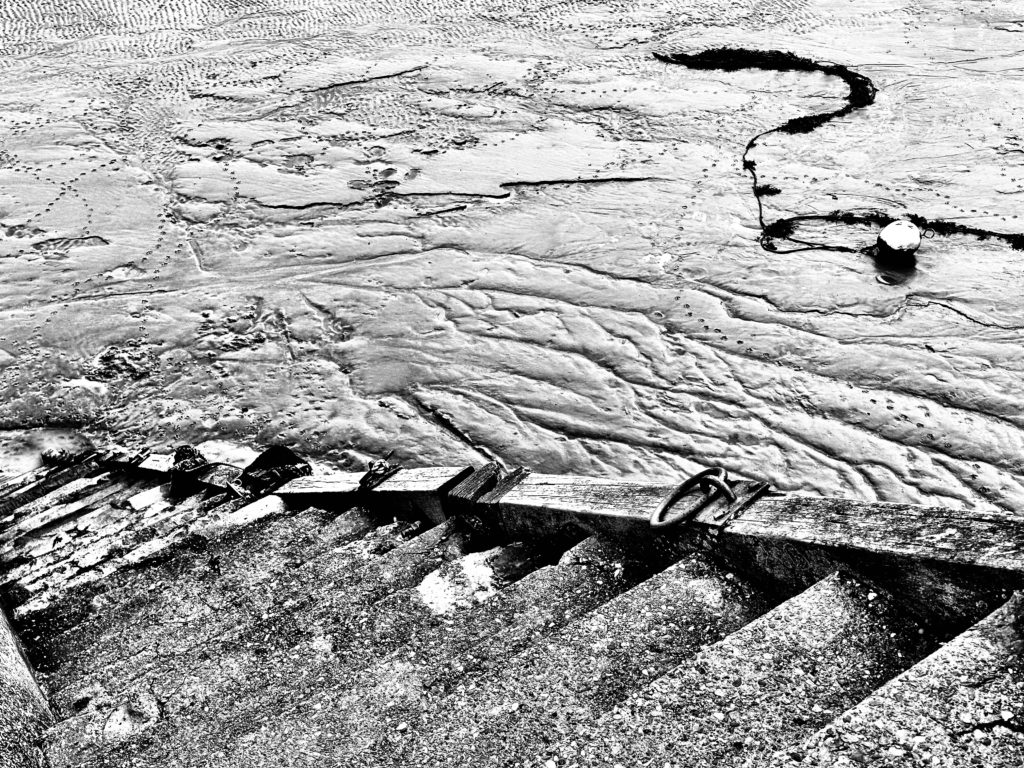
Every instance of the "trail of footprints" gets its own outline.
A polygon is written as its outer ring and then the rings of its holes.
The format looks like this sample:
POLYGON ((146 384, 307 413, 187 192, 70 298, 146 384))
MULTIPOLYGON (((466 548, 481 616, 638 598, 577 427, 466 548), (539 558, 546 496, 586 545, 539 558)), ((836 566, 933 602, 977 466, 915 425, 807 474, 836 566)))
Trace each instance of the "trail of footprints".
MULTIPOLYGON (((33 54, 45 60, 55 47, 42 30, 56 29, 70 41, 70 50, 90 62, 129 61, 123 66, 66 75, 84 89, 102 84, 105 96, 78 107, 77 121, 95 136, 103 137, 106 150, 121 153, 67 177, 61 173, 62 163, 41 166, 24 160, 9 147, 0 160, 4 169, 30 184, 48 187, 47 201, 26 219, 25 229, 56 229, 71 208, 82 212, 83 224, 76 237, 105 237, 98 228, 96 203, 82 184, 132 164, 160 179, 188 156, 177 140, 176 125, 195 116, 244 121, 272 109, 280 111, 271 119, 294 122, 305 139, 319 119, 340 115, 355 123, 407 131, 426 146, 441 146, 470 122, 459 118, 434 114, 413 103, 401 82, 300 97, 274 89, 292 73, 314 68, 341 49, 355 58, 402 46, 422 49, 432 64, 439 60, 438 48, 477 42, 518 40, 549 52, 572 34, 594 45, 617 45, 620 27, 636 22, 658 31, 658 24, 679 27, 708 20, 750 26, 784 24, 796 32, 823 23, 822 17, 803 1, 711 3, 674 1, 664 4, 605 3, 603 17, 586 20, 587 3, 506 2, 468 7, 448 2, 310 3, 284 13, 280 3, 222 2, 213 4, 189 0, 128 4, 114 0, 17 0, 0 8, 0 51, 8 55, 33 54), (355 39, 346 30, 391 23, 355 39), (250 88, 260 92, 251 100, 230 95, 250 88), (203 53, 201 43, 223 46, 218 53, 203 53), (256 39, 279 40, 271 46, 253 46, 256 39)), ((154 228, 154 238, 134 263, 144 275, 135 279, 149 290, 159 284, 163 272, 189 262, 188 239, 193 232, 232 226, 240 220, 259 225, 259 213, 240 196, 241 183, 230 155, 219 162, 231 188, 231 199, 202 227, 177 218, 170 194, 154 228)), ((668 129, 663 124, 629 112, 614 114, 630 94, 598 84, 568 88, 573 95, 601 95, 603 108, 585 115, 630 143, 631 159, 644 160, 649 154, 646 138, 668 129)), ((536 59, 526 96, 503 96, 500 103, 513 108, 547 107, 560 90, 555 81, 581 63, 559 61, 549 53, 536 59)), ((54 305, 41 314, 40 325, 57 321, 73 302, 114 292, 104 271, 77 275, 75 280, 54 290, 54 305)), ((683 329, 733 354, 770 359, 751 340, 735 339, 687 307, 692 325, 683 329)), ((45 114, 30 120, 7 120, 2 129, 8 147, 41 136, 53 119, 45 114)), ((871 7, 859 15, 843 15, 839 23, 853 28, 885 12, 871 7)), ((71 239, 42 255, 54 261, 76 258, 71 239)), ((29 238, 18 238, 19 245, 6 258, 40 255, 29 238)), ((708 112, 706 131, 723 130, 734 117, 708 112)), ((365 143, 368 136, 357 132, 330 138, 340 145, 365 143)), ((725 171, 716 161, 694 170, 705 180, 725 171)), ((137 314, 139 338, 148 338, 144 297, 137 314)), ((999 173, 1022 192, 1024 183, 1009 165, 999 173)), ((895 417, 927 430, 927 420, 904 413, 895 417)), ((999 216, 969 204, 957 210, 965 214, 999 216)), ((568 117, 581 114, 573 105, 562 105, 558 112, 568 117)), ((651 68, 645 56, 635 56, 635 69, 651 68)), ((897 192, 877 184, 879 196, 897 192)), ((371 184, 379 170, 367 167, 371 184)))

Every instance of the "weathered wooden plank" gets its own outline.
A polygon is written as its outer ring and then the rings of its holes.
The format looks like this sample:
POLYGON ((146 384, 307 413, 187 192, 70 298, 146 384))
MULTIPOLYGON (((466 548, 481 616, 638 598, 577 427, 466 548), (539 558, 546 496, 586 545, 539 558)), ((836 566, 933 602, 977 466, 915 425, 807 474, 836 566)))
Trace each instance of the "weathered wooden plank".
POLYGON ((421 514, 434 523, 440 523, 449 516, 445 503, 447 492, 455 487, 473 473, 473 466, 456 467, 432 467, 403 469, 364 495, 371 508, 411 514, 421 514))
POLYGON ((713 520, 726 504, 717 500, 695 515, 693 523, 656 532, 649 527, 649 516, 674 487, 570 476, 529 475, 493 505, 496 522, 508 538, 550 534, 570 524, 600 535, 631 539, 638 547, 671 541, 674 545, 712 547, 735 568, 777 580, 782 590, 806 586, 838 568, 848 569, 919 602, 923 618, 943 620, 989 610, 1006 591, 1024 585, 1024 519, 1005 514, 966 512, 937 507, 774 494, 755 500, 713 540, 708 534, 718 532, 713 520))
POLYGON ((304 476, 287 482, 275 491, 276 494, 285 497, 329 494, 334 495, 343 495, 357 492, 360 487, 360 481, 366 472, 335 472, 327 474, 304 476))
POLYGON ((138 469, 163 473, 169 473, 174 465, 174 458, 173 454, 164 454, 154 453, 147 456, 143 461, 138 464, 138 469))
POLYGON ((388 478, 374 489, 374 493, 435 493, 441 488, 447 489, 453 487, 473 473, 473 466, 464 466, 404 468, 394 475, 388 478))
POLYGON ((808 544, 829 546, 915 559, 993 568, 1024 573, 1024 518, 997 512, 990 513, 906 504, 858 501, 846 499, 787 495, 767 497, 754 503, 729 526, 729 534, 781 539, 808 544))
MULTIPOLYGON (((1024 574, 1024 518, 997 512, 969 512, 940 507, 834 498, 773 494, 755 500, 729 524, 724 534, 769 539, 920 560, 997 569, 1024 574)), ((650 536, 649 517, 673 487, 570 476, 529 475, 498 502, 502 525, 510 530, 576 524, 598 533, 650 536)), ((709 528, 724 502, 716 501, 695 515, 694 527, 698 530, 709 528)))
POLYGON ((606 535, 652 537, 648 521, 652 512, 676 485, 657 486, 607 479, 560 475, 528 474, 512 487, 504 491, 498 500, 481 499, 491 506, 497 524, 513 539, 535 533, 555 533, 568 526, 579 526, 591 532, 606 535))
POLYGON ((471 474, 474 469, 469 466, 459 467, 434 467, 403 469, 368 491, 361 484, 366 472, 341 472, 296 478, 274 492, 292 504, 304 503, 330 503, 333 507, 357 502, 380 512, 421 515, 434 522, 442 522, 447 516, 444 505, 446 493, 471 474))
POLYGON ((481 467, 477 468, 449 491, 447 495, 447 504, 453 514, 472 514, 479 499, 494 488, 495 484, 500 480, 504 473, 500 465, 495 462, 490 462, 481 467))

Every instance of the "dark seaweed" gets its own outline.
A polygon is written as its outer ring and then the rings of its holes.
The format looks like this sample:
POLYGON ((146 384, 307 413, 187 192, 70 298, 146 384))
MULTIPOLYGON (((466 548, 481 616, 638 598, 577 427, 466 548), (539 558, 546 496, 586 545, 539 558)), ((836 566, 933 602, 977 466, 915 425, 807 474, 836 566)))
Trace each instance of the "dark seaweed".
MULTIPOLYGON (((653 54, 658 60, 698 70, 737 71, 743 69, 757 69, 775 71, 817 72, 842 79, 849 88, 842 107, 832 111, 798 117, 756 135, 747 142, 742 158, 743 168, 751 174, 753 191, 757 204, 761 232, 760 243, 765 250, 778 251, 775 240, 785 240, 801 246, 792 250, 820 249, 854 253, 859 252, 874 254, 874 247, 863 249, 811 243, 795 238, 797 223, 804 221, 822 221, 852 225, 871 225, 883 227, 895 220, 880 212, 857 213, 837 211, 828 214, 796 216, 765 223, 762 198, 778 194, 782 191, 772 185, 759 183, 755 163, 748 155, 761 137, 774 133, 806 134, 829 122, 871 105, 878 91, 870 79, 840 64, 816 61, 783 51, 734 48, 717 48, 694 53, 653 54)), ((914 214, 904 216, 923 231, 942 236, 957 235, 970 235, 982 240, 993 238, 1006 243, 1016 250, 1024 250, 1024 234, 995 232, 942 220, 933 220, 914 214)))

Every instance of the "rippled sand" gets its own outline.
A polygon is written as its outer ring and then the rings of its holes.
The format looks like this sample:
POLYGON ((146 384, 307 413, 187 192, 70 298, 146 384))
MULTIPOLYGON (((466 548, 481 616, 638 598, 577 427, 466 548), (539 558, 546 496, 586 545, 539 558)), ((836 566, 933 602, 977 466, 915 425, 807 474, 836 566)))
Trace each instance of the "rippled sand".
MULTIPOLYGON (((775 48, 848 66, 875 82, 876 103, 806 135, 771 134, 753 152, 761 182, 782 190, 766 200, 768 218, 861 209, 947 220, 996 232, 1024 232, 1023 24, 1013 3, 796 1, 751 2, 291 2, 147 0, 11 0, 0 5, 0 272, 2 427, 86 428, 131 443, 205 439, 283 441, 345 465, 383 454, 420 464, 498 458, 550 471, 663 478, 715 463, 788 489, 967 506, 1021 508, 1024 452, 1024 254, 998 241, 959 236, 926 239, 916 272, 903 284, 884 285, 870 257, 823 251, 769 254, 760 247, 756 203, 739 157, 750 137, 800 115, 834 109, 847 91, 840 79, 805 73, 696 71, 655 61, 651 53, 729 46, 775 48)), ((874 239, 868 228, 831 227, 814 236, 859 248, 874 239)))

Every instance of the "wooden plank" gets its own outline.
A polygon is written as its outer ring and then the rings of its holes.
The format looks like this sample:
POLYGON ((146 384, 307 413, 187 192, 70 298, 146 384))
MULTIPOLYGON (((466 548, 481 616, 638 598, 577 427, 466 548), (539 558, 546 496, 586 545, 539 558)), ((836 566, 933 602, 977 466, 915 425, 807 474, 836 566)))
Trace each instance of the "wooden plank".
MULTIPOLYGON (((994 512, 969 512, 940 507, 834 498, 773 494, 756 500, 728 525, 723 535, 752 537, 874 553, 902 558, 997 569, 1024 575, 1024 517, 994 512)), ((648 517, 674 486, 642 484, 605 479, 534 474, 506 493, 498 504, 503 524, 509 531, 573 523, 598 533, 650 536, 648 517)), ((709 528, 724 504, 718 500, 696 515, 694 525, 698 530, 709 528)))
POLYGON ((164 473, 169 473, 174 465, 174 459, 173 454, 159 454, 155 453, 149 455, 138 465, 138 469, 164 473))
POLYGON ((437 493, 440 489, 453 487, 473 473, 473 466, 459 466, 457 467, 436 467, 404 468, 383 482, 374 489, 374 493, 437 493))
POLYGON ((473 466, 456 467, 431 467, 403 469, 366 494, 367 502, 372 508, 422 516, 435 523, 443 522, 450 515, 445 506, 446 494, 473 473, 473 466))
POLYGON ((473 467, 433 467, 402 469, 369 492, 361 488, 360 483, 366 472, 341 472, 303 477, 290 481, 274 492, 294 506, 306 503, 329 503, 333 506, 355 503, 356 499, 362 504, 376 511, 391 514, 421 516, 438 523, 447 518, 444 501, 448 491, 472 473, 473 467))
POLYGON ((788 540, 801 543, 883 553, 890 556, 991 568, 1024 573, 1024 518, 1004 513, 971 511, 906 504, 858 501, 846 499, 787 495, 767 497, 754 503, 729 526, 729 534, 788 540))
POLYGON ((661 486, 607 479, 563 475, 529 474, 508 490, 495 502, 483 499, 493 507, 498 525, 513 539, 536 533, 552 534, 574 524, 592 533, 616 536, 633 536, 650 539, 651 532, 648 522, 651 513, 672 490, 675 484, 661 486))
POLYGON ((530 475, 494 504, 498 524, 510 540, 552 534, 568 525, 601 535, 628 540, 635 546, 711 547, 737 570, 775 581, 783 592, 808 585, 840 567, 906 596, 921 619, 931 622, 978 614, 995 606, 1006 590, 1024 586, 1024 519, 1007 514, 968 512, 918 505, 771 494, 755 500, 719 534, 712 520, 726 505, 718 500, 696 515, 692 524, 655 532, 649 526, 650 515, 674 487, 570 476, 530 475))
POLYGON ((275 491, 275 494, 286 497, 291 496, 322 495, 326 494, 339 495, 352 494, 359 490, 359 483, 366 472, 336 472, 326 474, 305 476, 289 481, 275 491))
POLYGON ((472 514, 476 511, 475 506, 480 498, 493 489, 504 473, 499 464, 495 462, 490 462, 476 469, 448 492, 447 497, 447 505, 452 514, 472 514))

